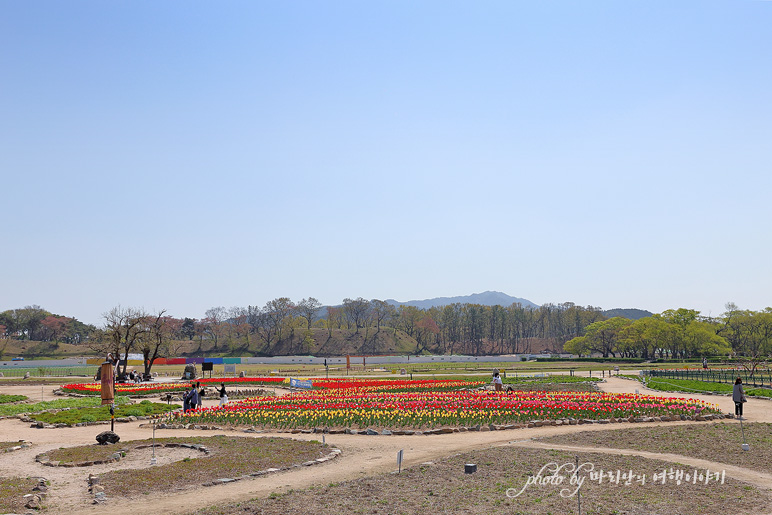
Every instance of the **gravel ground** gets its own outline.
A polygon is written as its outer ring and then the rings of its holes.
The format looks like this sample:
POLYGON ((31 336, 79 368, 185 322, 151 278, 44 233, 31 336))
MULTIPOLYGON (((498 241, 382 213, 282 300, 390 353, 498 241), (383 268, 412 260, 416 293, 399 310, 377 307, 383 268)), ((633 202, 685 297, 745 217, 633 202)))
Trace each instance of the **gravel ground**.
MULTIPOLYGON (((691 483, 676 484, 676 479, 665 478, 665 484, 653 481, 654 475, 673 468, 691 474, 693 469, 666 462, 635 457, 508 447, 499 447, 459 455, 412 467, 399 474, 387 474, 276 495, 247 502, 219 505, 203 511, 207 515, 313 513, 335 515, 342 513, 367 514, 489 514, 496 513, 532 514, 555 514, 574 513, 580 500, 583 514, 669 515, 690 514, 721 515, 727 513, 758 513, 758 507, 769 505, 772 500, 768 491, 728 478, 721 484, 720 479, 691 483), (549 462, 565 468, 553 477, 564 476, 563 484, 525 485, 549 462), (578 457, 582 472, 575 477, 585 477, 578 500, 569 471, 578 457), (589 468, 620 473, 619 483, 609 481, 608 477, 593 481, 589 468), (466 463, 477 463, 478 471, 473 474, 464 474, 466 463), (633 479, 628 486, 621 475, 633 471, 633 479)), ((541 477, 553 476, 545 470, 541 477)))
POLYGON ((581 432, 537 440, 543 443, 567 444, 575 446, 602 447, 677 454, 751 469, 766 473, 772 473, 772 423, 755 423, 743 424, 742 431, 738 421, 733 420, 710 424, 627 428, 622 430, 603 432, 581 432), (743 451, 741 446, 743 429, 746 441, 750 447, 750 451, 743 451))

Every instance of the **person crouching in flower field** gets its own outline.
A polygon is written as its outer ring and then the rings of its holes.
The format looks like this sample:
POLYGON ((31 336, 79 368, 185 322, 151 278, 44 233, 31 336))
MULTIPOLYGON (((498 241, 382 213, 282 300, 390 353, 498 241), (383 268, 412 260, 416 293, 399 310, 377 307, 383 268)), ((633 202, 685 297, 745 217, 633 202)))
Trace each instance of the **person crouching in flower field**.
POLYGON ((498 371, 496 371, 493 375, 493 380, 492 382, 496 391, 498 392, 503 391, 503 382, 500 376, 498 371))

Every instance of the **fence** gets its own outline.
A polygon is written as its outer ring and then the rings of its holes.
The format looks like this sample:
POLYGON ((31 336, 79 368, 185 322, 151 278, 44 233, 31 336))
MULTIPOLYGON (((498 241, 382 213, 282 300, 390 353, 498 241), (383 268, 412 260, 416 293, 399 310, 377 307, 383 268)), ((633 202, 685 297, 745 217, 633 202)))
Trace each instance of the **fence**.
POLYGON ((92 366, 75 366, 71 367, 48 367, 0 369, 0 373, 5 377, 24 377, 27 372, 31 377, 62 377, 73 376, 94 377, 98 367, 92 366))
POLYGON ((745 386, 772 388, 772 370, 768 369, 757 369, 752 376, 748 370, 720 369, 711 370, 699 369, 671 370, 653 369, 646 373, 652 377, 656 377, 686 380, 693 380, 709 382, 726 383, 733 384, 738 376, 741 378, 745 386))

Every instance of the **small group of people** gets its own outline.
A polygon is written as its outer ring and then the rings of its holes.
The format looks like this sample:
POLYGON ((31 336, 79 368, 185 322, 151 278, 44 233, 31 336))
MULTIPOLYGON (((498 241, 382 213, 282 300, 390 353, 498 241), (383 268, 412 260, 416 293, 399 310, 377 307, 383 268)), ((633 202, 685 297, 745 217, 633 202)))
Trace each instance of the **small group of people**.
POLYGON ((193 382, 190 389, 183 395, 183 412, 194 410, 201 406, 205 392, 205 388, 201 388, 200 382, 193 382))
MULTIPOLYGON (((202 388, 200 382, 191 383, 191 388, 183 395, 183 412, 194 410, 202 406, 203 400, 205 393, 205 388, 202 388)), ((220 401, 220 406, 222 406, 228 402, 228 398, 224 382, 223 382, 218 390, 220 401)))

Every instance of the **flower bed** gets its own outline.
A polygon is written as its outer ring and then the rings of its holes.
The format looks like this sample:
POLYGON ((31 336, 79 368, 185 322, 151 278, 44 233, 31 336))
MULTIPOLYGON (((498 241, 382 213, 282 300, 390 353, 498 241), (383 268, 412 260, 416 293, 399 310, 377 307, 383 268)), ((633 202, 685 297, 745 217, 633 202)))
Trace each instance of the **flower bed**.
POLYGON ((256 426, 289 429, 302 428, 361 428, 370 427, 393 428, 426 428, 488 424, 501 424, 550 419, 599 419, 710 414, 720 412, 716 406, 691 399, 667 398, 657 396, 592 392, 499 392, 458 389, 479 384, 461 381, 365 381, 331 388, 294 393, 280 398, 254 398, 232 403, 222 407, 203 408, 180 415, 177 421, 183 423, 209 423, 256 426))
MULTIPOLYGON (((274 385, 281 384, 285 379, 281 377, 254 377, 252 378, 214 378, 210 379, 200 378, 193 381, 158 383, 123 383, 115 385, 116 395, 142 396, 158 395, 164 393, 182 392, 190 388, 191 382, 200 382, 202 386, 218 386, 224 382, 228 388, 244 385, 265 385, 270 384, 274 385)), ((63 385, 60 389, 66 393, 73 393, 83 395, 92 395, 97 396, 101 395, 101 383, 76 383, 63 385)))

